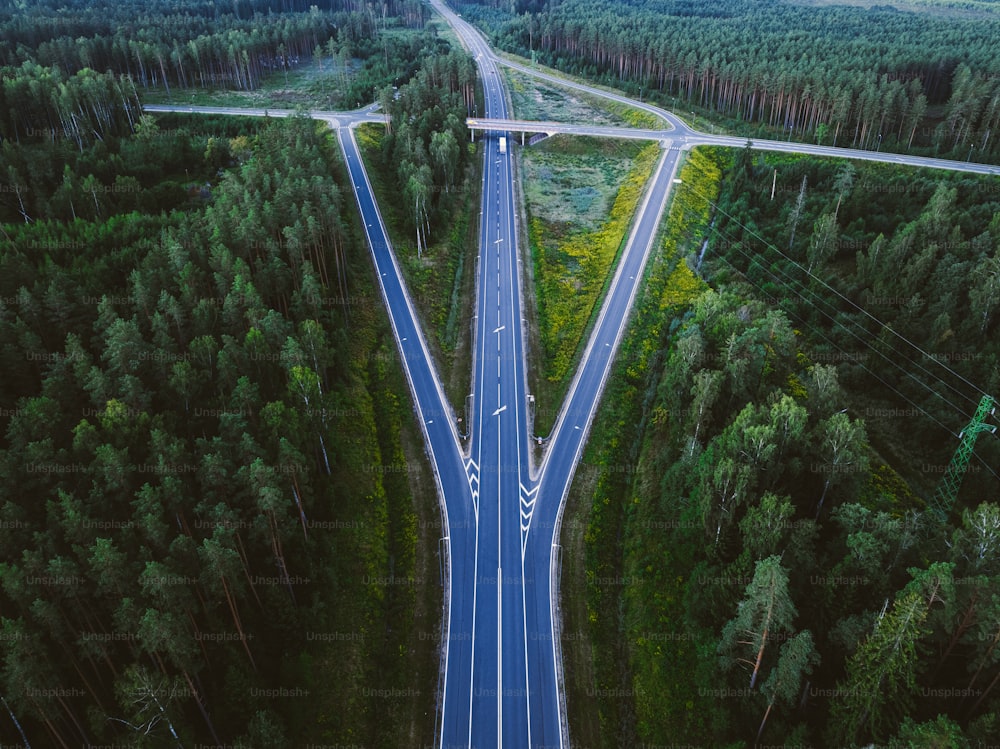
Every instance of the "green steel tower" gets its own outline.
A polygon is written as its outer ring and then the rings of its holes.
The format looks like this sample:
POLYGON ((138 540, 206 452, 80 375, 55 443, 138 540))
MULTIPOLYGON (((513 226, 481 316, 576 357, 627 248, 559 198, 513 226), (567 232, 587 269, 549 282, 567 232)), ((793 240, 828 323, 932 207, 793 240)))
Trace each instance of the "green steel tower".
POLYGON ((997 427, 986 423, 986 419, 995 413, 995 404, 992 396, 984 395, 974 415, 964 431, 958 435, 960 443, 936 491, 931 503, 931 508, 942 520, 946 518, 954 503, 963 480, 979 434, 986 432, 996 433, 997 427))

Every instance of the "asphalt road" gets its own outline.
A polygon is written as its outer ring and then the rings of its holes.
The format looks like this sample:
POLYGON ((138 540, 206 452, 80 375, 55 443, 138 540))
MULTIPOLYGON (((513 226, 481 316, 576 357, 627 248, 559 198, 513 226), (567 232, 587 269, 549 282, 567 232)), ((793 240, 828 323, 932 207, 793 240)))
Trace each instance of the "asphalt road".
MULTIPOLYGON (((148 104, 143 106, 144 110, 150 112, 166 112, 282 118, 296 115, 296 110, 264 108, 245 108, 208 106, 160 105, 148 104)), ((311 110, 305 113, 313 119, 326 121, 333 128, 352 126, 366 122, 380 123, 384 124, 384 116, 376 112, 380 106, 376 103, 356 110, 346 111, 311 110)))
MULTIPOLYGON (((814 145, 762 139, 751 139, 752 148, 762 150, 881 162, 913 167, 930 168, 989 175, 1000 175, 1000 166, 971 162, 967 162, 866 150, 814 145)), ((730 147, 744 147, 747 142, 746 138, 692 132, 690 135, 677 139, 677 146, 687 148, 699 145, 716 145, 730 147)))
MULTIPOLYGON (((441 746, 568 747, 563 694, 558 609, 558 528, 565 497, 628 316, 678 164, 679 151, 665 148, 580 367, 553 433, 541 472, 531 470, 526 419, 525 366, 520 315, 519 272, 509 151, 501 156, 496 142, 503 131, 485 130, 483 209, 476 313, 475 412, 471 451, 481 479, 478 498, 477 567, 471 675, 474 697, 469 714, 469 734, 465 742, 457 706, 445 698, 441 746), (496 711, 479 697, 493 698, 492 679, 498 696, 496 711), (496 626, 483 621, 495 616, 496 626)), ((451 23, 480 66, 486 99, 485 120, 505 120, 507 109, 496 59, 479 34, 438 2, 432 3, 451 23)), ((448 662, 448 691, 455 687, 456 670, 448 662)), ((451 627, 465 626, 452 605, 451 627)), ((662 138, 681 131, 682 125, 655 133, 662 138)))
MULTIPOLYGON (((584 125, 546 121, 528 121, 508 119, 467 118, 467 125, 474 130, 506 130, 513 134, 524 132, 628 139, 670 141, 673 147, 683 150, 702 145, 712 145, 736 148, 744 147, 748 139, 740 137, 708 134, 686 128, 682 131, 609 126, 584 125)), ((912 167, 932 168, 988 175, 1000 175, 1000 166, 993 165, 875 151, 761 139, 750 139, 752 149, 881 162, 912 167)), ((603 95, 603 91, 595 90, 594 94, 603 95)))
MULTIPOLYGON (((525 603, 539 586, 548 584, 548 567, 525 565, 526 529, 534 507, 530 471, 524 342, 522 323, 519 259, 510 151, 500 152, 501 131, 487 131, 480 141, 484 162, 476 302, 472 417, 468 467, 477 475, 474 537, 476 573, 472 588, 473 607, 471 621, 452 605, 449 628, 451 632, 472 632, 471 662, 458 664, 456 649, 450 649, 442 714, 441 746, 520 747, 555 745, 560 729, 558 710, 546 711, 540 702, 538 663, 529 658, 529 643, 537 641, 537 622, 527 620, 525 603), (465 692, 465 682, 471 682, 472 701, 466 704, 451 695, 465 692)), ((477 62, 483 81, 486 117, 507 119, 507 99, 495 61, 481 36, 441 5, 435 7, 448 18, 477 62)), ((552 627, 547 618, 542 622, 547 636, 552 627)), ((460 531, 450 529, 453 542, 460 531)))
MULTIPOLYGON (((473 466, 461 452, 456 426, 456 416, 448 404, 419 326, 360 155, 352 128, 340 128, 339 135, 381 287, 434 471, 443 508, 445 533, 443 540, 448 560, 445 629, 441 632, 444 676, 442 680, 441 710, 450 745, 471 747, 471 722, 468 717, 485 676, 481 672, 476 682, 472 677, 477 661, 475 616, 479 563, 478 532, 479 525, 478 476, 473 466)), ((483 624, 488 630, 491 619, 483 624)))
MULTIPOLYGON (((568 747, 558 614, 559 526, 570 484, 629 316, 676 173, 681 151, 703 143, 742 148, 746 139, 699 133, 665 110, 497 58, 480 34, 437 0, 430 2, 453 26, 474 57, 482 75, 486 105, 481 122, 484 169, 476 302, 472 406, 468 447, 463 453, 456 428, 456 415, 446 399, 397 264, 353 135, 352 127, 363 122, 384 122, 375 105, 351 112, 309 112, 338 130, 375 267, 438 485, 446 530, 443 540, 447 570, 437 744, 441 747, 568 747), (550 436, 541 466, 532 467, 528 418, 525 353, 511 156, 499 152, 499 137, 506 136, 511 147, 518 127, 539 132, 562 132, 603 137, 640 137, 659 140, 664 149, 576 374, 550 436), (568 123, 511 123, 498 64, 505 64, 542 79, 641 108, 664 121, 664 130, 598 127, 568 123)), ((773 141, 753 141, 754 148, 882 161, 1000 175, 1000 167, 773 141)), ((148 106, 146 110, 284 117, 290 110, 148 106)))

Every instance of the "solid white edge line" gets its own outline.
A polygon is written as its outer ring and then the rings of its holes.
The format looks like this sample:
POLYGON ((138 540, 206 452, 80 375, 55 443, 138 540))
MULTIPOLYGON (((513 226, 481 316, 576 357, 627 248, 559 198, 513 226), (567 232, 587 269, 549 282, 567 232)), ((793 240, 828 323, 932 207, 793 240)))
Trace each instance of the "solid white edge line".
MULTIPOLYGON (((408 361, 403 350, 399 332, 389 299, 383 275, 365 218, 359 188, 355 187, 353 191, 368 243, 384 304, 403 363, 403 367, 415 406, 420 416, 419 421, 427 448, 431 454, 431 465, 438 491, 439 509, 444 515, 445 528, 449 528, 450 523, 444 489, 438 466, 438 459, 423 416, 423 412, 408 361)), ((443 679, 441 702, 441 725, 444 726, 447 688, 447 670, 450 655, 449 651, 451 615, 451 603, 454 580, 451 571, 451 534, 449 529, 447 539, 447 572, 449 595, 443 605, 442 627, 443 631, 443 679)), ((386 252, 394 259, 378 206, 373 192, 352 130, 348 128, 348 135, 357 163, 356 168, 360 170, 379 222, 379 228, 386 243, 386 252)), ((358 184, 353 181, 354 176, 343 137, 343 128, 337 128, 336 136, 353 185, 358 184)), ((404 300, 411 315, 413 311, 403 284, 404 300)), ((432 362, 427 360, 428 365, 432 367, 432 362)))

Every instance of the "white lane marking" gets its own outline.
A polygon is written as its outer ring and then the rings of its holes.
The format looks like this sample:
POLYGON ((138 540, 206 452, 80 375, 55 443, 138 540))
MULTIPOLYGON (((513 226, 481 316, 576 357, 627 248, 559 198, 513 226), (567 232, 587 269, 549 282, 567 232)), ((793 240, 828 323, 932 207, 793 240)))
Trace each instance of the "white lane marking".
MULTIPOLYGON (((473 599, 472 608, 472 652, 475 653, 476 641, 476 602, 478 591, 478 560, 479 538, 478 510, 477 509, 476 540, 474 555, 473 599)), ((472 746, 473 712, 473 696, 475 690, 470 688, 469 692, 468 735, 469 746, 472 746)), ((470 659, 470 677, 469 682, 470 686, 474 684, 475 664, 476 659, 474 657, 470 659)))
POLYGON ((502 633, 502 567, 498 567, 497 585, 498 589, 498 612, 497 616, 498 648, 497 664, 498 670, 498 687, 497 694, 498 716, 497 722, 498 734, 498 749, 503 746, 502 737, 502 700, 503 690, 502 686, 503 680, 502 657, 503 642, 502 633))
POLYGON ((530 529, 531 520, 533 515, 534 507, 538 499, 537 494, 539 486, 537 484, 533 489, 529 490, 520 482, 520 514, 521 520, 520 524, 522 539, 522 564, 526 548, 527 538, 527 534, 530 529))

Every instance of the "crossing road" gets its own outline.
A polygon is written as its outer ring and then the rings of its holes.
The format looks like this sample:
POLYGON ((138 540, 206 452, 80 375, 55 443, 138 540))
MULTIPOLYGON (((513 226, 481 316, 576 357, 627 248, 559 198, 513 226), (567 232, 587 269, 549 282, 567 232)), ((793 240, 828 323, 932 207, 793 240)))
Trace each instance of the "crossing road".
MULTIPOLYGON (((466 125, 475 131, 544 133, 548 135, 565 134, 582 136, 659 141, 664 144, 669 139, 672 148, 683 150, 702 145, 711 145, 736 148, 744 147, 748 142, 747 138, 703 133, 685 127, 683 131, 611 126, 602 126, 557 122, 478 118, 467 118, 466 125)), ((752 149, 872 161, 922 168, 931 168, 989 175, 1000 175, 1000 166, 884 152, 760 139, 750 139, 752 149)))
MULTIPOLYGON (((445 521, 446 591, 442 638, 442 670, 437 747, 568 747, 558 615, 559 525, 569 487, 624 331, 684 150, 701 144, 742 147, 746 139, 697 133, 671 112, 498 58, 478 32, 437 0, 431 4, 452 26, 475 59, 483 80, 486 112, 471 125, 481 130, 484 169, 476 295, 472 409, 468 446, 463 450, 456 429, 456 416, 445 397, 387 235, 351 129, 362 122, 384 122, 375 105, 351 112, 309 112, 337 129, 378 278, 434 470, 445 521), (541 466, 532 466, 527 408, 527 388, 518 245, 510 149, 500 152, 499 139, 519 130, 658 140, 663 149, 578 369, 556 421, 541 466), (636 106, 661 119, 664 129, 607 128, 575 123, 526 123, 511 120, 499 68, 502 64, 571 88, 636 106)), ((753 142, 754 148, 882 161, 1000 175, 1000 167, 764 140, 753 142)), ((285 117, 290 110, 148 106, 146 110, 285 117)))
MULTIPOLYGON (((295 115, 295 110, 284 109, 207 106, 161 105, 148 104, 143 106, 144 111, 222 115, 283 118, 295 115)), ((328 122, 332 128, 353 126, 367 122, 384 124, 385 120, 384 115, 376 113, 380 105, 376 103, 357 110, 347 111, 338 111, 314 110, 306 112, 309 117, 328 122)))

